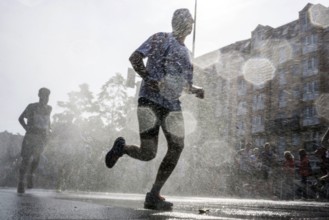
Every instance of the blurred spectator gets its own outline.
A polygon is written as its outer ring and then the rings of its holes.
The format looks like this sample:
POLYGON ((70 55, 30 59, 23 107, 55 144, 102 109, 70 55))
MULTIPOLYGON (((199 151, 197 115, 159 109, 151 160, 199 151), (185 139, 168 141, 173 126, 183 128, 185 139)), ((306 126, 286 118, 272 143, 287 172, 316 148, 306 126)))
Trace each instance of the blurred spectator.
POLYGON ((259 192, 259 188, 262 184, 260 180, 261 178, 261 170, 262 164, 259 158, 260 156, 260 149, 258 148, 254 148, 250 157, 251 163, 251 169, 252 179, 251 177, 252 185, 252 190, 255 197, 259 197, 260 196, 259 192))
POLYGON ((294 186, 295 168, 295 164, 294 157, 290 151, 285 151, 284 154, 284 158, 282 170, 283 172, 283 177, 282 184, 281 188, 282 192, 281 198, 284 199, 293 199, 294 197, 294 191, 295 193, 294 186))
POLYGON ((238 151, 235 157, 235 160, 238 165, 239 181, 240 182, 242 187, 243 187, 241 190, 243 190, 242 193, 243 195, 244 188, 248 188, 250 187, 252 174, 251 172, 252 170, 251 161, 252 147, 251 143, 247 143, 245 147, 245 148, 242 149, 238 151))
POLYGON ((250 157, 251 164, 252 170, 253 175, 257 170, 259 171, 261 167, 262 164, 260 160, 260 149, 258 148, 254 148, 252 151, 252 153, 250 157))
POLYGON ((328 173, 329 167, 329 152, 325 147, 321 146, 314 152, 315 156, 319 158, 320 159, 320 163, 321 175, 326 175, 328 173))
POLYGON ((301 179, 301 183, 297 191, 299 196, 306 199, 308 197, 307 194, 307 179, 311 174, 311 168, 309 160, 306 152, 304 149, 300 149, 299 151, 300 163, 299 172, 301 179))
POLYGON ((264 150, 260 155, 260 160, 262 164, 261 171, 263 180, 265 181, 263 185, 264 189, 264 194, 268 196, 271 196, 272 194, 272 178, 271 180, 272 169, 275 162, 275 156, 271 149, 271 147, 270 143, 266 142, 264 146, 264 150))
POLYGON ((329 182, 329 150, 327 149, 328 145, 329 132, 329 128, 324 135, 321 141, 321 145, 323 145, 320 147, 314 152, 317 157, 321 160, 320 165, 321 171, 321 175, 317 182, 312 188, 315 192, 319 193, 319 197, 322 198, 327 198, 327 193, 323 192, 325 191, 325 184, 329 182))

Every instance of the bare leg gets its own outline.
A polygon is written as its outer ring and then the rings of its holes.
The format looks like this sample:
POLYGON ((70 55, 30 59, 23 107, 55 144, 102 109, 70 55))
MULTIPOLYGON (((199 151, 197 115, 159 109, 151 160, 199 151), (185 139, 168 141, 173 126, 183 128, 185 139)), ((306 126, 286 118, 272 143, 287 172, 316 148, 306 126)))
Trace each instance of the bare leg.
POLYGON ((19 182, 24 182, 24 179, 26 172, 27 171, 30 159, 29 157, 22 157, 22 159, 19 171, 19 182))
POLYGON ((151 192, 155 194, 160 194, 160 191, 167 180, 172 173, 176 166, 180 157, 182 151, 184 147, 184 138, 180 138, 176 139, 177 138, 168 137, 167 140, 169 139, 168 144, 168 149, 166 154, 164 158, 159 167, 155 182, 152 188, 151 192))
POLYGON ((27 170, 29 164, 30 158, 31 157, 24 157, 26 156, 22 157, 22 160, 20 165, 18 181, 17 190, 18 193, 24 193, 25 191, 25 186, 24 182, 25 174, 27 170))
POLYGON ((33 175, 38 166, 40 159, 40 155, 36 157, 33 157, 33 159, 31 163, 30 175, 33 175))
POLYGON ((31 189, 32 187, 33 189, 33 177, 34 173, 38 166, 40 159, 40 155, 33 157, 33 159, 31 163, 31 166, 30 171, 27 177, 27 188, 31 189))
POLYGON ((162 122, 161 126, 164 132, 168 145, 168 149, 166 154, 159 168, 154 185, 153 186, 151 192, 155 194, 160 194, 160 191, 167 180, 172 173, 176 166, 180 157, 182 151, 184 147, 184 122, 182 112, 175 112, 168 115, 162 122))
MULTIPOLYGON (((149 161, 155 158, 157 152, 158 146, 158 141, 160 125, 160 119, 156 115, 157 109, 153 106, 149 106, 139 106, 137 110, 137 114, 139 125, 140 138, 141 142, 141 146, 139 147, 135 145, 126 145, 124 148, 124 152, 131 157, 140 160, 145 161, 149 161)), ((148 103, 143 103, 146 104, 148 103)))
POLYGON ((124 153, 125 153, 131 157, 140 160, 145 161, 149 161, 155 158, 157 152, 158 144, 158 136, 153 137, 148 139, 141 139, 141 146, 139 147, 135 145, 126 145, 124 149, 124 153))

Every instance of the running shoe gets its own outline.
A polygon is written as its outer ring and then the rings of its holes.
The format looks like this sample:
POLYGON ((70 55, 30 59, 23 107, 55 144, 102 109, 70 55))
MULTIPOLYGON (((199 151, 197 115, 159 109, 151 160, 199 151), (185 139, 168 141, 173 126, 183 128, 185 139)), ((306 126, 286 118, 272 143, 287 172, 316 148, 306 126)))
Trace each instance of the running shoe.
POLYGON ((106 154, 105 161, 106 165, 108 168, 112 168, 116 163, 121 156, 122 158, 123 152, 124 154, 125 139, 122 137, 118 137, 114 142, 112 149, 106 154))
POLYGON ((165 201, 166 200, 162 197, 154 194, 150 192, 146 194, 145 202, 144 203, 144 207, 145 209, 160 210, 172 210, 173 203, 165 201))

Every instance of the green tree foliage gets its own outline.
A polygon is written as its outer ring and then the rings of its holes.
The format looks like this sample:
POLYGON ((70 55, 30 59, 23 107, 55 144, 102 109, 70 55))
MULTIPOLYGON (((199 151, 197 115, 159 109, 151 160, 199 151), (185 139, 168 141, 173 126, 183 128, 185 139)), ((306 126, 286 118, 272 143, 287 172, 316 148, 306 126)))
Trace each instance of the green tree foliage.
POLYGON ((15 187, 17 183, 16 179, 16 175, 18 171, 18 167, 20 155, 21 145, 23 138, 21 135, 17 134, 15 135, 10 133, 6 131, 2 132, 0 132, 0 174, 1 172, 0 179, 0 186, 13 187, 15 187))
POLYGON ((93 190, 101 190, 107 187, 108 181, 104 177, 108 176, 104 163, 104 157, 109 147, 109 143, 117 136, 119 131, 123 129, 125 125, 125 118, 127 114, 127 108, 132 99, 128 96, 124 78, 119 74, 117 74, 108 80, 102 87, 96 98, 87 84, 80 85, 78 91, 73 91, 68 94, 68 100, 57 102, 64 111, 53 116, 52 130, 53 130, 49 145, 45 153, 48 159, 48 163, 52 165, 49 171, 56 174, 54 186, 60 189, 93 190))
POLYGON ((54 115, 54 119, 56 122, 56 120, 68 122, 70 121, 76 124, 88 119, 93 116, 97 114, 99 111, 99 107, 92 93, 89 89, 89 87, 87 84, 83 84, 79 86, 79 91, 74 91, 69 93, 68 96, 69 97, 68 101, 64 102, 65 101, 59 101, 57 104, 65 110, 62 113, 54 115))
POLYGON ((102 120, 106 125, 110 125, 116 129, 120 130, 124 127, 125 123, 125 119, 127 114, 127 102, 128 100, 127 89, 125 85, 125 81, 121 74, 117 73, 114 77, 111 78, 102 86, 101 91, 98 95, 99 112, 102 120))

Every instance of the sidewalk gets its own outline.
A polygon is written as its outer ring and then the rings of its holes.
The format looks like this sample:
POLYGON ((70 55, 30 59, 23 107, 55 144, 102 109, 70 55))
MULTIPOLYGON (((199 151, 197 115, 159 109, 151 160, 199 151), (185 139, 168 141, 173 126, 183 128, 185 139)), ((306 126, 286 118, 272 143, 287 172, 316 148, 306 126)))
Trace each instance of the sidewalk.
POLYGON ((152 218, 150 215, 155 212, 149 210, 141 209, 122 208, 90 203, 81 201, 62 199, 54 197, 50 197, 35 195, 32 191, 22 195, 18 195, 14 189, 0 189, 0 220, 16 220, 20 219, 24 220, 35 219, 148 219, 152 218))
POLYGON ((256 219, 260 220, 283 219, 309 219, 320 220, 329 219, 329 203, 325 202, 307 201, 297 201, 265 200, 232 198, 200 197, 167 196, 168 199, 174 203, 174 210, 169 212, 159 211, 155 211, 143 209, 143 204, 145 195, 141 194, 115 193, 85 192, 71 192, 67 191, 59 193, 52 190, 32 189, 21 195, 17 195, 15 188, 0 188, 0 220, 60 219, 146 219, 162 220, 171 219, 222 219, 256 219))

